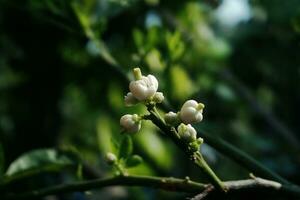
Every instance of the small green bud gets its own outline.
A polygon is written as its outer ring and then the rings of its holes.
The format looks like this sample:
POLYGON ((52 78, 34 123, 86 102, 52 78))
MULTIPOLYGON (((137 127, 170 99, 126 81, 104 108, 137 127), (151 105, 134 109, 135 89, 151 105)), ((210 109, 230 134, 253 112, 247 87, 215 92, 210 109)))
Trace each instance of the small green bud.
POLYGON ((142 74, 140 68, 134 68, 133 71, 133 73, 135 80, 139 80, 142 79, 142 74))
POLYGON ((189 149, 193 152, 195 152, 199 150, 200 146, 200 144, 196 141, 192 141, 194 142, 189 143, 189 149))
POLYGON ((156 103, 162 103, 164 99, 164 96, 162 92, 156 92, 153 97, 153 101, 156 103))
POLYGON ((121 126, 126 132, 131 133, 135 133, 139 131, 141 127, 141 119, 137 114, 129 115, 131 114, 127 114, 123 116, 122 116, 120 120, 120 124, 121 126))
POLYGON ((166 123, 170 125, 175 125, 179 123, 179 119, 177 113, 175 113, 171 111, 167 113, 166 113, 164 117, 166 123))
POLYGON ((124 99, 125 103, 125 106, 129 106, 127 107, 137 104, 139 102, 133 95, 131 92, 128 92, 124 99))
POLYGON ((197 137, 197 142, 199 145, 203 144, 204 141, 203 138, 199 137, 198 139, 197 137))
POLYGON ((199 103, 197 106, 197 110, 202 112, 202 111, 205 107, 206 106, 202 103, 199 103))
POLYGON ((197 133, 196 131, 190 124, 186 125, 182 123, 177 127, 179 128, 177 128, 179 136, 184 140, 189 143, 192 142, 196 141, 197 137, 197 133))
POLYGON ((108 152, 105 156, 105 158, 106 162, 110 165, 112 165, 116 163, 117 159, 116 155, 110 152, 108 152))

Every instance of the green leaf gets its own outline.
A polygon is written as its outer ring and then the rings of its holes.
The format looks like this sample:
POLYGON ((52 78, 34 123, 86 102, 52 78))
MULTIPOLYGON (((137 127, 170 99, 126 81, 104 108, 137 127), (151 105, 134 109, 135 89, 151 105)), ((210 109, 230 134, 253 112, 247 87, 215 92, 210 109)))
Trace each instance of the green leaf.
POLYGON ((120 160, 122 158, 126 159, 132 154, 133 148, 132 140, 130 136, 126 135, 125 135, 122 140, 121 143, 119 150, 119 156, 120 160))
POLYGON ((139 155, 132 155, 134 156, 130 156, 126 161, 125 166, 128 168, 137 166, 143 162, 142 156, 141 158, 139 155))
POLYGON ((151 122, 147 121, 145 121, 143 125, 143 128, 140 133, 136 135, 134 139, 136 143, 143 151, 155 164, 157 166, 162 169, 167 170, 171 169, 172 165, 174 162, 174 155, 171 153, 175 152, 172 149, 173 146, 170 140, 162 140, 158 134, 152 134, 155 132, 155 128, 151 122))
POLYGON ((136 29, 134 29, 133 32, 133 38, 136 46, 139 52, 139 53, 143 54, 144 50, 143 45, 144 47, 144 38, 143 34, 140 30, 136 29))
POLYGON ((107 115, 104 115, 100 116, 97 122, 97 137, 99 149, 104 154, 108 152, 116 153, 117 151, 117 149, 115 143, 117 143, 113 140, 116 140, 113 134, 114 133, 113 129, 113 125, 110 119, 107 115))
POLYGON ((149 67, 152 71, 162 71, 164 70, 166 66, 161 57, 161 56, 160 52, 156 49, 155 48, 151 50, 150 50, 147 55, 146 54, 145 60, 149 67))
POLYGON ((177 31, 174 33, 167 32, 166 36, 166 40, 170 56, 173 62, 174 61, 178 59, 182 56, 185 50, 185 46, 181 39, 181 35, 179 31, 177 31))
POLYGON ((195 90, 194 84, 192 80, 189 76, 189 75, 185 69, 179 65, 173 65, 170 71, 172 89, 173 93, 172 94, 173 98, 180 100, 183 100, 192 95, 195 90))
POLYGON ((69 166, 76 166, 76 163, 74 155, 66 155, 66 154, 54 149, 38 149, 26 153, 22 155, 10 164, 5 174, 4 179, 5 183, 18 179, 38 174, 45 171, 50 172, 56 172, 61 170, 69 166))

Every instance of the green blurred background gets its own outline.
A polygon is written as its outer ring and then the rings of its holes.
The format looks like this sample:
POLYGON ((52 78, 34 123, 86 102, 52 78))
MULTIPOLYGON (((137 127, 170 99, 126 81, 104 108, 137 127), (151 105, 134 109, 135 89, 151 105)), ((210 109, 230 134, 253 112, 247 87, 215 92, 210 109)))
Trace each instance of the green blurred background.
MULTIPOLYGON (((139 66, 144 73, 154 74, 159 80, 159 90, 163 92, 172 106, 177 111, 185 100, 193 98, 205 104, 204 119, 199 128, 215 136, 220 137, 248 153, 268 167, 296 183, 300 183, 299 165, 300 137, 299 109, 300 99, 300 0, 283 1, 277 0, 206 0, 201 1, 123 0, 1 0, 0 5, 0 140, 2 148, 0 159, 1 177, 8 177, 16 171, 10 165, 17 158, 25 153, 35 149, 43 149, 49 157, 53 148, 71 156, 73 161, 83 160, 93 167, 81 174, 78 165, 58 170, 44 170, 32 179, 21 178, 11 184, 10 191, 17 192, 75 180, 110 176, 111 170, 105 163, 103 157, 107 151, 116 152, 116 145, 121 139, 119 119, 125 113, 146 112, 142 106, 126 108, 123 102, 124 95, 128 92, 128 78, 133 67, 139 66)), ((143 164, 129 170, 134 174, 138 174, 181 177, 189 176, 193 179, 206 181, 198 169, 191 164, 183 153, 149 123, 144 123, 142 131, 133 136, 134 152, 145 158, 143 164)), ((78 193, 51 198, 58 199, 157 199, 182 199, 186 194, 164 192, 152 189, 115 187, 86 194, 78 193)), ((202 145, 202 151, 211 166, 223 180, 230 180, 247 178, 249 172, 207 145, 202 145)), ((31 165, 39 168, 42 161, 36 164, 37 157, 18 163, 16 168, 29 169, 31 165)), ((55 167, 59 159, 55 157, 52 161, 55 167)))

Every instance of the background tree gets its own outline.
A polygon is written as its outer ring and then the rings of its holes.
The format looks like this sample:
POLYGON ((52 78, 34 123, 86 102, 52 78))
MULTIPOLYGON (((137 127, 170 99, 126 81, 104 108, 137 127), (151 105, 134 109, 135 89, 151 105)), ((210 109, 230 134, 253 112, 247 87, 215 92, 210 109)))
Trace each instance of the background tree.
MULTIPOLYGON (((296 0, 284 1, 245 0, 201 1, 118 0, 57 0, 37 1, 33 0, 17 1, 2 0, 0 6, 0 140, 3 151, 0 162, 2 180, 12 180, 4 187, 8 191, 16 193, 73 181, 109 176, 113 172, 103 160, 107 152, 117 153, 122 136, 120 132, 119 118, 126 113, 146 113, 145 107, 141 106, 124 108, 123 97, 127 93, 129 80, 134 78, 129 74, 133 67, 140 66, 145 74, 154 74, 160 81, 160 87, 173 111, 178 110, 187 99, 194 99, 205 104, 205 119, 196 129, 213 138, 220 138, 249 154, 265 166, 294 183, 299 184, 299 128, 298 105, 300 100, 299 41, 299 10, 300 2, 296 0), (11 163, 23 154, 36 149, 42 149, 24 161, 25 168, 11 163), (35 176, 26 178, 31 172, 35 176)), ((193 180, 208 180, 169 139, 160 134, 152 134, 158 130, 150 123, 145 122, 143 130, 132 137, 135 153, 143 157, 144 163, 128 170, 130 174, 157 176, 189 177, 193 180)), ((228 158, 227 152, 217 148, 209 142, 203 144, 201 151, 209 164, 222 180, 235 180, 248 178, 247 162, 232 157, 235 162, 228 158)), ((158 199, 192 197, 185 193, 173 193, 143 188, 125 188, 121 187, 93 192, 91 196, 78 193, 57 197, 61 199, 91 198, 158 199)), ((270 193, 245 191, 236 194, 231 198, 251 198, 263 195, 269 198, 270 193)), ((285 199, 277 195, 271 198, 285 199)))

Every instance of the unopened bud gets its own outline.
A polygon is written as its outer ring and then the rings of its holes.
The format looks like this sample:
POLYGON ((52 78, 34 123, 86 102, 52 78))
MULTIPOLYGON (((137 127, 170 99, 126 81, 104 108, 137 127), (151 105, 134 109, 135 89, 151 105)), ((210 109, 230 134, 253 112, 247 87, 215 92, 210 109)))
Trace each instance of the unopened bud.
POLYGON ((196 102, 195 100, 187 100, 183 105, 180 111, 180 117, 183 123, 187 124, 196 123, 202 121, 203 117, 202 113, 203 113, 204 104, 196 102))
POLYGON ((112 164, 116 163, 117 159, 116 155, 110 152, 108 152, 105 157, 106 162, 110 165, 114 165, 112 164))
POLYGON ((141 122, 140 118, 137 114, 129 115, 131 114, 127 114, 123 116, 122 116, 120 120, 120 124, 126 132, 133 133, 135 133, 139 131, 141 127, 141 122))
POLYGON ((164 99, 164 96, 162 92, 156 92, 153 97, 153 101, 156 103, 162 103, 164 99))
POLYGON ((171 111, 167 113, 166 113, 164 117, 166 123, 170 125, 176 125, 179 121, 179 119, 177 113, 175 113, 171 111))
POLYGON ((177 128, 179 136, 184 140, 189 143, 192 142, 196 141, 197 137, 197 133, 196 131, 190 124, 186 125, 182 123, 177 127, 179 128, 177 128))
POLYGON ((130 106, 134 105, 138 103, 138 101, 133 95, 131 92, 128 92, 124 99, 125 103, 125 106, 130 106))

